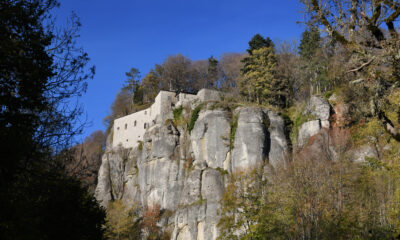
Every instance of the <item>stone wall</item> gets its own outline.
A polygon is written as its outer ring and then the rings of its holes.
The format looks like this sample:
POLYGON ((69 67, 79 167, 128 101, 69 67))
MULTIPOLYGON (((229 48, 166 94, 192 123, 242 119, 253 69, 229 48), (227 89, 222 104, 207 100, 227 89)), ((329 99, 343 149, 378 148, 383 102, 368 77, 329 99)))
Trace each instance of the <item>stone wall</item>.
POLYGON ((146 130, 147 129, 152 126, 155 125, 156 121, 165 121, 165 118, 169 117, 168 114, 171 110, 172 106, 172 103, 176 102, 175 93, 166 91, 160 91, 156 98, 154 103, 150 107, 146 109, 114 120, 113 147, 116 147, 120 145, 124 148, 134 148, 138 145, 138 141, 143 141, 143 137, 146 130))
POLYGON ((156 96, 155 101, 149 108, 114 120, 114 129, 113 142, 112 146, 116 147, 120 145, 124 148, 134 148, 138 145, 138 141, 143 141, 143 137, 146 130, 157 123, 163 123, 168 119, 172 118, 172 113, 171 109, 175 106, 176 107, 185 105, 189 105, 197 99, 201 101, 219 100, 219 92, 214 90, 202 89, 196 95, 185 93, 180 93, 177 97, 175 92, 165 91, 160 91, 158 95, 156 96))
POLYGON ((177 101, 176 106, 183 106, 188 105, 197 99, 198 99, 197 95, 190 94, 184 93, 180 93, 177 97, 177 101))

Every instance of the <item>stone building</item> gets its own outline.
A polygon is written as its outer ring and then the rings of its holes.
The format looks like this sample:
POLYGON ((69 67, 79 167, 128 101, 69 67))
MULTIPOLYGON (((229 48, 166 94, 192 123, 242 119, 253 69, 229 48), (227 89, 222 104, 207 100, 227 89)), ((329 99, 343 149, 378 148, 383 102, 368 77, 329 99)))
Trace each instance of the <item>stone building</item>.
POLYGON ((143 140, 143 136, 147 129, 159 122, 165 121, 172 108, 191 104, 195 101, 202 101, 219 100, 219 92, 214 90, 202 89, 197 94, 181 93, 177 94, 176 92, 168 91, 160 91, 156 97, 154 103, 148 108, 131 114, 114 120, 113 133, 113 147, 116 147, 120 145, 125 148, 133 148, 137 147, 139 142, 143 140))

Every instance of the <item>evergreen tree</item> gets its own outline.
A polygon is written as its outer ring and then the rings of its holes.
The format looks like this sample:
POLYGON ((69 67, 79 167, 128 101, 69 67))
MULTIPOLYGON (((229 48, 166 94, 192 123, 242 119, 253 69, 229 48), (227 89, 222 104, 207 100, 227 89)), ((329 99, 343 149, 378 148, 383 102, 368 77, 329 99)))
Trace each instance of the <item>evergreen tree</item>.
POLYGON ((313 59, 318 50, 321 46, 322 39, 321 38, 319 31, 316 27, 312 27, 309 29, 305 30, 302 34, 302 38, 300 42, 299 49, 299 53, 302 58, 309 61, 313 59))
POLYGON ((141 83, 143 90, 143 97, 144 102, 153 102, 158 93, 160 89, 160 81, 161 81, 160 77, 158 77, 156 72, 152 69, 142 80, 142 85, 141 83))
POLYGON ((135 68, 131 68, 130 71, 125 73, 126 77, 127 77, 125 86, 124 86, 122 90, 124 91, 125 90, 129 92, 132 96, 132 104, 141 104, 143 101, 143 90, 140 83, 140 78, 141 78, 139 70, 135 68))
POLYGON ((323 40, 317 27, 312 27, 304 31, 298 49, 300 56, 300 61, 302 70, 301 72, 301 76, 304 80, 305 85, 309 88, 309 94, 320 94, 331 89, 332 84, 331 80, 328 75, 328 66, 331 60, 329 54, 327 54, 329 45, 323 44, 323 40))
POLYGON ((216 84, 218 76, 218 60, 211 56, 208 60, 208 64, 207 79, 207 83, 205 87, 208 88, 216 88, 216 84))
POLYGON ((245 65, 242 71, 244 78, 239 87, 240 89, 240 93, 245 96, 251 101, 255 101, 262 104, 263 102, 280 107, 284 107, 286 100, 287 84, 282 79, 278 79, 276 75, 276 69, 277 61, 272 42, 266 40, 265 42, 269 47, 264 47, 257 49, 252 49, 249 57, 245 59, 245 65))
POLYGON ((247 50, 247 51, 251 56, 253 53, 253 51, 264 47, 274 47, 274 45, 272 41, 269 37, 265 38, 259 34, 255 34, 249 42, 249 47, 247 50))

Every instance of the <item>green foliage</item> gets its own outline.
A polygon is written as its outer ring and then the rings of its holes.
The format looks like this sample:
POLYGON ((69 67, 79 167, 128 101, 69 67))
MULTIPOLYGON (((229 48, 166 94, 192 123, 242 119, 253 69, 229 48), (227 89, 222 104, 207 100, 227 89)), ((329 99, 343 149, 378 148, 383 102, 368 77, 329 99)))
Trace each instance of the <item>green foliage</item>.
POLYGON ((127 90, 131 95, 131 103, 134 104, 139 104, 143 103, 143 89, 140 83, 140 72, 139 70, 135 68, 131 68, 129 72, 125 73, 125 74, 127 78, 125 85, 123 86, 123 90, 127 90))
POLYGON ((287 88, 287 84, 284 79, 277 78, 276 72, 277 60, 273 47, 264 47, 252 51, 252 55, 249 56, 243 70, 243 74, 244 78, 239 87, 241 94, 245 96, 251 101, 259 103, 267 103, 275 106, 282 107, 286 104, 287 88))
POLYGON ((385 130, 381 124, 381 123, 378 118, 369 119, 371 120, 366 123, 363 123, 356 125, 353 127, 352 140, 354 145, 360 146, 365 144, 372 143, 374 143, 370 141, 373 139, 377 140, 381 138, 382 137, 387 137, 389 136, 385 134, 385 130))
POLYGON ((219 239, 368 239, 392 239, 399 236, 400 212, 398 208, 400 175, 398 163, 389 165, 378 159, 368 158, 366 164, 358 165, 344 159, 334 162, 325 162, 319 155, 315 158, 308 155, 306 158, 297 158, 286 167, 274 168, 274 173, 269 173, 268 177, 269 183, 265 178, 262 166, 247 170, 239 171, 231 175, 221 202, 220 219, 219 223, 220 233, 219 239))
POLYGON ((140 239, 140 235, 141 231, 140 226, 140 220, 138 216, 138 212, 134 204, 131 208, 127 208, 121 200, 116 200, 108 203, 106 222, 103 226, 105 230, 105 237, 110 240, 133 240, 140 239))
POLYGON ((222 176, 228 175, 230 173, 228 171, 219 167, 217 167, 216 170, 220 172, 222 176))
POLYGON ((263 167, 259 166, 252 169, 239 171, 234 173, 230 176, 229 181, 221 201, 221 208, 220 213, 221 217, 218 225, 220 229, 220 235, 218 239, 288 239, 284 237, 289 235, 289 228, 283 225, 292 223, 290 220, 276 214, 282 210, 286 213, 290 212, 283 209, 279 209, 279 205, 272 204, 272 192, 268 191, 269 184, 263 177, 263 167))
POLYGON ((188 128, 189 133, 193 130, 195 123, 197 120, 199 116, 199 114, 203 106, 201 103, 200 105, 195 108, 192 113, 188 128))
POLYGON ((239 104, 232 101, 223 100, 215 103, 208 107, 210 108, 207 109, 211 110, 220 109, 230 113, 239 106, 239 104))
POLYGON ((303 115, 305 106, 303 105, 299 105, 297 106, 293 106, 287 110, 287 114, 285 114, 286 118, 286 123, 288 123, 287 127, 289 128, 291 142, 294 144, 297 142, 298 134, 300 128, 302 124, 308 121, 316 119, 315 118, 315 116, 311 115, 303 115))
POLYGON ((173 109, 173 121, 175 124, 176 125, 183 125, 184 121, 183 114, 182 116, 183 110, 183 106, 180 106, 180 107, 173 109))
POLYGON ((264 37, 259 34, 255 34, 249 42, 249 44, 248 42, 249 47, 247 50, 247 52, 251 55, 252 55, 254 50, 257 50, 265 47, 269 48, 270 47, 274 48, 274 45, 271 39, 268 36, 265 40, 264 37))
POLYGON ((141 152, 143 149, 143 143, 144 145, 143 141, 138 141, 138 148, 141 152))
POLYGON ((205 87, 206 88, 216 88, 217 81, 218 77, 218 60, 211 56, 208 60, 207 80, 205 87))
POLYGON ((299 49, 299 53, 302 58, 308 61, 312 60, 316 54, 319 48, 321 47, 322 41, 319 31, 317 27, 311 27, 311 29, 309 29, 305 30, 302 34, 302 38, 300 42, 299 49))
POLYGON ((235 115, 233 115, 230 122, 230 126, 231 130, 230 135, 230 149, 233 149, 234 147, 235 138, 238 125, 238 120, 239 116, 235 115))
POLYGON ((332 90, 328 91, 327 91, 323 94, 324 98, 328 100, 334 93, 334 91, 332 90))

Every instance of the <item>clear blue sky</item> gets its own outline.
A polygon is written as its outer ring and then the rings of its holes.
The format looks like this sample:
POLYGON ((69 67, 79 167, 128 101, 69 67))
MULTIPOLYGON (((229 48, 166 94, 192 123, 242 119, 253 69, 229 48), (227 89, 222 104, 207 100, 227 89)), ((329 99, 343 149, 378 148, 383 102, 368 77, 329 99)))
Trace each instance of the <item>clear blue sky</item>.
POLYGON ((223 53, 230 52, 244 52, 248 42, 254 34, 259 33, 274 40, 290 40, 299 39, 305 26, 295 23, 302 20, 301 5, 297 0, 152 0, 59 0, 62 6, 55 11, 59 21, 64 21, 73 10, 79 16, 82 24, 81 37, 78 41, 89 55, 91 59, 91 64, 96 66, 96 77, 89 82, 88 90, 81 100, 87 114, 88 119, 93 124, 85 130, 84 137, 96 130, 105 130, 101 120, 110 112, 110 106, 125 80, 125 73, 132 67, 136 67, 141 71, 143 76, 157 63, 162 63, 167 56, 180 53, 193 60, 206 59, 212 55, 218 57, 223 53))

